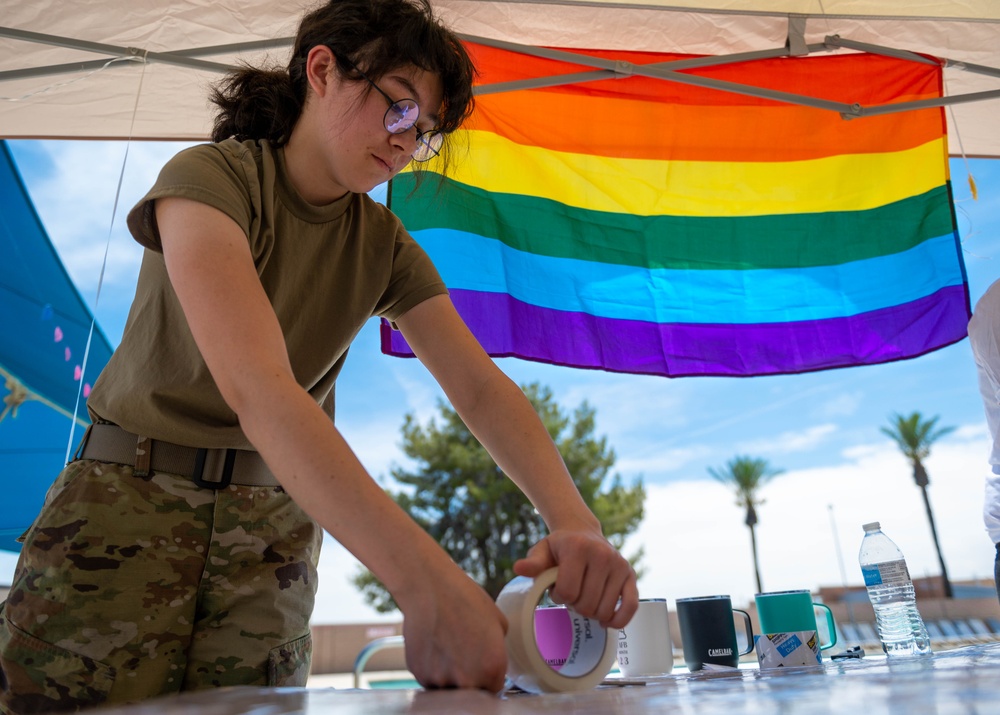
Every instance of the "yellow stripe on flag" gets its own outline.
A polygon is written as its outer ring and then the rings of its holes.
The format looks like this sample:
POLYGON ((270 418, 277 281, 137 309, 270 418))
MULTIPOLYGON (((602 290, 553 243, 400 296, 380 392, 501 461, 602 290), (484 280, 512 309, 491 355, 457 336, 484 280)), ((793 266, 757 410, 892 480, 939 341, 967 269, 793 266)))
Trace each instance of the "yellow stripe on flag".
MULTIPOLYGON (((492 192, 536 196, 577 208, 638 215, 709 216, 743 216, 866 210, 921 194, 946 183, 945 139, 936 139, 908 150, 878 154, 843 155, 791 162, 735 162, 667 161, 602 157, 520 145, 489 132, 463 130, 470 153, 448 171, 451 179, 492 192)), ((435 161, 422 167, 434 171, 435 161)))

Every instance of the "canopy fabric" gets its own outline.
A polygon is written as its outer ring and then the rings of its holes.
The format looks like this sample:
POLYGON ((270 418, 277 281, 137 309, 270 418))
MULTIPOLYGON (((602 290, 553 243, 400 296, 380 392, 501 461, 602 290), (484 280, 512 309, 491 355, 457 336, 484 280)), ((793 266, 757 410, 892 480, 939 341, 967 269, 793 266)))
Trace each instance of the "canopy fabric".
POLYGON ((110 357, 112 349, 66 271, 35 210, 6 143, 0 142, 0 267, 0 372, 6 380, 16 380, 32 396, 67 416, 74 415, 81 388, 86 392, 110 357), (82 368, 92 324, 94 328, 85 374, 82 368))
POLYGON ((73 414, 83 425, 88 422, 83 400, 112 353, 110 343, 93 321, 92 315, 64 268, 32 204, 6 142, 0 141, 0 387, 0 460, 0 487, 4 496, 0 503, 0 549, 17 549, 14 539, 25 529, 36 514, 48 486, 64 462, 73 414), (89 337, 91 349, 83 365, 89 337))
MULTIPOLYGON (((70 4, 41 0, 29 3, 9 3, 0 22, 0 132, 0 137, 163 138, 194 140, 207 138, 211 124, 206 90, 222 69, 239 60, 258 62, 267 57, 281 65, 304 5, 297 0, 245 0, 236 3, 211 0, 132 0, 124 10, 120 3, 70 4)), ((773 49, 787 44, 790 24, 804 21, 802 41, 815 45, 831 35, 994 69, 1000 67, 1000 3, 990 0, 564 0, 541 2, 466 0, 431 0, 441 17, 461 33, 527 45, 717 55, 773 49)), ((975 156, 1000 156, 1000 135, 993 130, 1000 99, 955 104, 948 112, 952 152, 975 156)), ((1000 75, 965 71, 953 62, 945 70, 945 95, 963 95, 1000 90, 1000 75)))
MULTIPOLYGON (((942 108, 846 120, 830 112, 638 77, 483 96, 459 141, 469 152, 447 178, 416 180, 406 172, 390 184, 390 205, 438 266, 463 317, 489 353, 577 367, 669 376, 778 374, 912 358, 964 338, 970 313, 962 258, 951 202, 942 108)), ((864 54, 744 62, 694 71, 698 74, 798 93, 818 84, 824 98, 836 101, 864 90, 866 102, 938 97, 941 86, 940 66, 864 54)), ((484 84, 575 72, 579 65, 472 45, 484 84)), ((589 52, 585 54, 644 66, 684 58, 651 53, 589 52)), ((402 336, 383 325, 383 351, 399 355, 410 354, 402 336)))

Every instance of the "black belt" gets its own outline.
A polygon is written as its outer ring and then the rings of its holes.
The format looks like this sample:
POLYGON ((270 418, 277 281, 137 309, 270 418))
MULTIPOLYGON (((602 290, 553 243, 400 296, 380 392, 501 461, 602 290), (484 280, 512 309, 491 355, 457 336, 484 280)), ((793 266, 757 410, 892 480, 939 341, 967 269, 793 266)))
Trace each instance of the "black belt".
POLYGON ((199 486, 221 490, 231 484, 245 486, 281 486, 258 452, 249 450, 194 448, 142 437, 129 432, 114 424, 98 423, 89 426, 76 455, 78 459, 88 459, 134 466, 138 475, 154 471, 180 475, 191 479, 199 486))

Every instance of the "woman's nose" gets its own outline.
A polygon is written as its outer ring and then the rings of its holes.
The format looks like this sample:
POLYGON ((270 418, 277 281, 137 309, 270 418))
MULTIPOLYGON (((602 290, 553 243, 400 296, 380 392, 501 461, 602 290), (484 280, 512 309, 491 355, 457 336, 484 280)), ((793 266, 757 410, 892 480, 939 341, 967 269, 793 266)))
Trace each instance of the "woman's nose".
POLYGON ((390 134, 392 145, 399 147, 409 158, 416 151, 417 145, 417 131, 415 125, 400 133, 390 134))

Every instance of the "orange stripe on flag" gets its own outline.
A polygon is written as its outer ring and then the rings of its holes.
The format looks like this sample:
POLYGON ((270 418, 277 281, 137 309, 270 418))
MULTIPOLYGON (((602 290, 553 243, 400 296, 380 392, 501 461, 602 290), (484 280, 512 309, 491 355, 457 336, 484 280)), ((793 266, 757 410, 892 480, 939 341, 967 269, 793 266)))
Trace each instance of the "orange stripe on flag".
POLYGON ((465 128, 490 131, 514 142, 564 152, 623 158, 700 161, 775 162, 806 160, 838 155, 895 152, 917 147, 942 136, 944 129, 940 110, 934 109, 910 112, 905 123, 893 114, 845 120, 834 112, 792 105, 715 107, 670 104, 613 97, 597 101, 590 97, 561 92, 532 90, 488 95, 477 98, 477 109, 465 128), (792 134, 798 136, 795 142, 785 141, 792 134))

